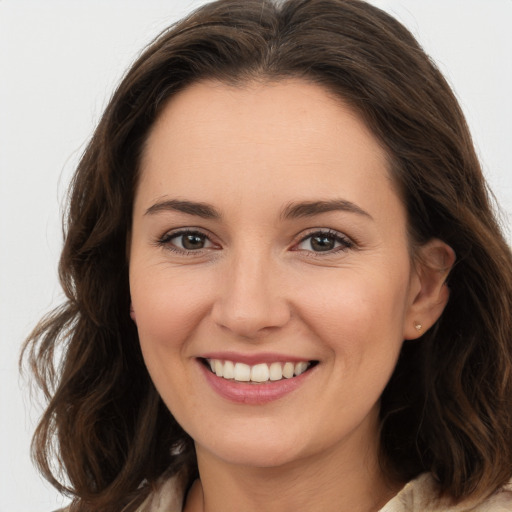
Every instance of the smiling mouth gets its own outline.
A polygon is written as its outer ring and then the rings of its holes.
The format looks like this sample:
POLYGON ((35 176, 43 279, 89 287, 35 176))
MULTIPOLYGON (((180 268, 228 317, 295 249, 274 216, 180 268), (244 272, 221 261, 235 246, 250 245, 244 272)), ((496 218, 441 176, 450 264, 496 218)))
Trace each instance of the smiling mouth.
POLYGON ((212 359, 206 359, 202 358, 201 361, 208 369, 218 377, 228 380, 247 383, 253 383, 260 384, 270 382, 275 382, 296 377, 306 372, 318 364, 318 361, 285 362, 261 363, 253 365, 228 360, 212 359))

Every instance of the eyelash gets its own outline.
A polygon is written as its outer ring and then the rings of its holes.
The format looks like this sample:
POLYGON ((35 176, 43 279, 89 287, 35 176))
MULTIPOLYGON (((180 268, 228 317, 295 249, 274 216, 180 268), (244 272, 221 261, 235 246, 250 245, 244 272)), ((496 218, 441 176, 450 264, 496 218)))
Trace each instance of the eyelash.
POLYGON ((183 255, 196 255, 201 254, 203 250, 209 248, 202 248, 194 250, 187 249, 174 246, 171 242, 171 240, 181 237, 188 236, 198 236, 209 242, 214 245, 209 236, 203 232, 199 230, 195 229, 184 229, 173 232, 169 232, 164 234, 161 238, 157 240, 157 245, 163 247, 167 250, 183 255))
MULTIPOLYGON (((343 234, 331 229, 317 229, 304 236, 297 242, 296 242, 291 250, 304 252, 309 257, 323 257, 346 251, 355 247, 354 242, 343 234), (323 251, 316 251, 296 248, 309 239, 312 240, 316 237, 321 237, 333 239, 334 243, 340 244, 336 247, 323 251)), ((215 245, 207 234, 197 229, 184 229, 173 232, 166 233, 157 240, 157 245, 170 251, 178 253, 182 255, 196 255, 201 254, 205 250, 210 249, 210 247, 196 249, 194 250, 177 247, 170 242, 174 239, 186 236, 197 236, 212 244, 213 248, 215 245)))
POLYGON ((292 249, 296 251, 303 251, 310 257, 324 257, 349 250, 355 247, 354 243, 351 239, 337 231, 330 229, 317 229, 302 237, 295 246, 296 247, 307 241, 308 239, 312 241, 316 237, 321 237, 333 239, 334 243, 338 243, 338 246, 325 251, 316 251, 304 249, 292 249))

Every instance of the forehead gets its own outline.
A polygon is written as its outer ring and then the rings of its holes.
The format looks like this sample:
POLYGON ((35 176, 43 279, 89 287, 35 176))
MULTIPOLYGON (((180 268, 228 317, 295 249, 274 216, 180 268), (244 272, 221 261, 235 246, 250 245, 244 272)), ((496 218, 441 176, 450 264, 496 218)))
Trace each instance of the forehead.
POLYGON ((358 114, 341 100, 319 85, 296 79, 273 82, 250 82, 238 87, 215 81, 206 81, 193 84, 170 99, 150 131, 142 158, 140 188, 154 197, 176 190, 180 194, 197 196, 208 192, 210 201, 220 191, 241 195, 249 189, 266 197, 271 189, 275 196, 294 196, 295 200, 308 199, 307 195, 330 196, 335 188, 340 195, 345 192, 362 197, 366 191, 376 202, 384 191, 396 193, 390 177, 387 154, 358 114), (219 190, 218 183, 224 183, 224 188, 219 190))
POLYGON ((361 135, 360 139, 370 152, 378 148, 379 156, 385 156, 385 151, 362 120, 360 115, 342 99, 325 87, 309 81, 289 78, 276 81, 260 80, 248 81, 235 86, 214 80, 206 80, 193 83, 170 98, 150 130, 148 143, 150 144, 156 133, 166 130, 169 135, 181 135, 186 137, 190 134, 207 135, 208 139, 212 139, 215 133, 211 131, 211 125, 216 123, 219 137, 223 135, 222 131, 235 122, 246 129, 237 132, 237 139, 247 137, 255 142, 261 135, 269 137, 280 129, 290 134, 289 140, 291 144, 298 136, 320 134, 321 130, 334 130, 341 137, 349 130, 353 130, 354 136, 361 135), (373 139, 373 147, 367 146, 368 139, 373 139), (202 127, 207 133, 200 134, 202 127))

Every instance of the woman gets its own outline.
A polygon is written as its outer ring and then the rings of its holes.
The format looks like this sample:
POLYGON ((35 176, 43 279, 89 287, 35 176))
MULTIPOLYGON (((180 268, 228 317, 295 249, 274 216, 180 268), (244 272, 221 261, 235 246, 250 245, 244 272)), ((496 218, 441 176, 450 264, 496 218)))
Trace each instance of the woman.
POLYGON ((69 301, 41 322, 29 340, 29 354, 37 379, 50 400, 35 436, 35 454, 41 470, 56 487, 74 497, 70 511, 365 510, 506 510, 512 508, 511 387, 511 256, 491 209, 485 184, 462 113, 446 82, 401 24, 361 0, 291 0, 278 5, 268 1, 224 0, 204 7, 160 36, 130 69, 114 95, 78 167, 72 186, 66 237, 59 273, 69 301), (54 447, 70 483, 60 483, 51 470, 48 457, 54 447), (65 347, 58 371, 52 361, 59 342, 65 347))

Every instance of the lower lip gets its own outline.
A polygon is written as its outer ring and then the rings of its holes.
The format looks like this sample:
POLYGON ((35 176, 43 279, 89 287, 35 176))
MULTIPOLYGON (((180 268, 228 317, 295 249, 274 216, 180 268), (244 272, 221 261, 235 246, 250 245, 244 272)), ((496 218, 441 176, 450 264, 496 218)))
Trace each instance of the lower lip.
POLYGON ((277 381, 269 381, 261 384, 240 382, 225 379, 216 375, 199 362, 199 364, 208 383, 215 392, 224 398, 233 402, 251 405, 259 405, 278 400, 293 392, 307 380, 314 368, 310 369, 298 376, 288 379, 284 379, 277 381))

